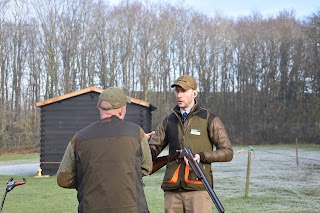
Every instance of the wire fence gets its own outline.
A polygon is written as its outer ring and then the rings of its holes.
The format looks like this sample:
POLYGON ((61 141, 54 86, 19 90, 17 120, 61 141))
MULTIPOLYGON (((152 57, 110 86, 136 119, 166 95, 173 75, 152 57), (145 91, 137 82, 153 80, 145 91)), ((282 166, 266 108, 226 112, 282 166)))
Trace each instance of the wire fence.
MULTIPOLYGON (((297 184, 291 184, 299 181, 300 185, 304 183, 307 185, 306 181, 302 181, 298 179, 292 174, 295 169, 303 168, 307 164, 307 169, 300 171, 306 176, 310 175, 315 177, 309 177, 314 179, 314 184, 319 190, 320 186, 320 160, 312 157, 303 157, 295 156, 290 154, 275 152, 270 151, 262 149, 254 149, 253 147, 249 147, 248 152, 248 156, 250 151, 253 157, 252 160, 253 164, 256 160, 259 165, 273 177, 275 178, 279 185, 286 188, 293 193, 300 197, 301 199, 315 208, 320 210, 320 200, 314 196, 302 193, 292 185, 299 185, 297 184), (293 158, 297 159, 309 162, 309 163, 302 163, 302 166, 297 165, 293 167, 292 164, 287 164, 285 169, 282 162, 289 162, 293 163, 292 159, 288 161, 288 158, 293 158), (276 155, 278 157, 274 160, 270 160, 273 159, 272 155, 276 155), (280 167, 275 164, 281 164, 280 167), (310 167, 310 160, 312 166, 310 167), (310 172, 311 169, 314 172, 310 172), (280 175, 276 173, 280 173, 280 175)), ((260 173, 262 171, 256 171, 259 166, 251 167, 251 174, 260 173)), ((312 152, 314 156, 318 155, 319 157, 319 152, 314 150, 312 152)), ((249 161, 248 157, 248 168, 250 168, 249 161)), ((312 191, 314 186, 310 186, 312 191)))
MULTIPOLYGON (((259 149, 258 151, 260 152, 272 154, 277 155, 289 157, 293 158, 297 158, 297 156, 295 156, 287 154, 280 153, 268 151, 267 150, 259 149)), ((298 155, 298 159, 308 160, 318 162, 320 162, 320 159, 316 159, 304 157, 299 157, 298 155)), ((320 156, 320 153, 319 154, 320 156)))

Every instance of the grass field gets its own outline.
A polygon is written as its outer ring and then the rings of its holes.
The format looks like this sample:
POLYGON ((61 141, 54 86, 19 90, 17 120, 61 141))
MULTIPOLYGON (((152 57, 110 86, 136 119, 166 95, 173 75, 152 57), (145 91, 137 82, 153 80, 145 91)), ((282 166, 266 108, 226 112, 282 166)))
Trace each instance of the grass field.
MULTIPOLYGON (((299 146, 298 159, 298 166, 296 160, 296 151, 295 146, 283 145, 277 145, 275 146, 254 146, 253 151, 254 155, 251 161, 251 167, 250 184, 248 198, 244 198, 246 181, 248 154, 248 146, 234 147, 234 151, 238 151, 239 154, 235 154, 232 162, 226 163, 213 163, 215 186, 215 191, 223 205, 226 212, 244 213, 277 212, 302 212, 307 213, 320 212, 320 145, 309 145, 299 146)), ((0 175, 0 189, 1 201, 4 194, 7 180, 12 177, 17 181, 25 177, 27 180, 27 184, 15 188, 7 194, 6 200, 3 209, 3 213, 23 213, 64 212, 68 213, 77 212, 76 190, 63 189, 57 186, 55 176, 44 178, 37 178, 33 176, 28 176, 0 175)), ((163 212, 163 192, 160 187, 164 170, 163 168, 156 173, 150 176, 144 178, 145 188, 149 209, 151 213, 159 213, 163 212)), ((16 159, 23 160, 34 160, 40 155, 36 154, 17 156, 0 156, 0 162, 10 161, 11 162, 16 159)), ((218 212, 214 207, 213 212, 218 212)))

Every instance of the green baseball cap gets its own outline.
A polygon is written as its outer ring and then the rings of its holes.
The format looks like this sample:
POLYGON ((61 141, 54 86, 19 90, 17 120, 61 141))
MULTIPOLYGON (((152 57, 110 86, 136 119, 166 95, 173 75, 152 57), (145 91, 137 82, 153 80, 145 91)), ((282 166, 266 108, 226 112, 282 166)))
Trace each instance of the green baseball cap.
POLYGON ((176 86, 179 86, 183 88, 184 90, 188 90, 191 89, 195 90, 197 89, 197 85, 195 80, 194 77, 188 75, 185 75, 178 77, 176 81, 171 85, 171 89, 172 88, 176 86))
POLYGON ((109 110, 121 108, 123 106, 127 103, 131 103, 131 101, 130 97, 126 96, 126 95, 123 90, 117 87, 110 87, 105 90, 101 92, 101 93, 99 96, 98 105, 101 109, 105 110, 109 110), (106 101, 110 103, 111 105, 111 107, 102 107, 101 104, 102 101, 106 101))

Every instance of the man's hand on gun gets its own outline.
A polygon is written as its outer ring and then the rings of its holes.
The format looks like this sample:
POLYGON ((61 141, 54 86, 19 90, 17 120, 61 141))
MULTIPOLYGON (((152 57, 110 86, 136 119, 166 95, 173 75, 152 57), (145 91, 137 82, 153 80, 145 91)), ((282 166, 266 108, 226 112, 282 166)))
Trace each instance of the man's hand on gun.
MULTIPOLYGON (((198 163, 200 162, 200 155, 199 154, 195 154, 193 159, 198 163)), ((188 165, 189 167, 189 163, 187 157, 184 156, 184 160, 187 166, 188 165)))

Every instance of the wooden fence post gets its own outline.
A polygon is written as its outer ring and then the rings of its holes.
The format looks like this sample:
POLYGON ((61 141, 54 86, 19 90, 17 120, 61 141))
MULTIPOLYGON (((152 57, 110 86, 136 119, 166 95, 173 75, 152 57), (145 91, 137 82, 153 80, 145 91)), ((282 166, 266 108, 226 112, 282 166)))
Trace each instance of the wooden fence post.
POLYGON ((297 167, 299 165, 298 158, 298 140, 296 137, 296 161, 297 167))
POLYGON ((250 147, 248 149, 248 155, 247 170, 246 184, 245 193, 245 198, 249 197, 248 196, 249 188, 250 172, 251 162, 251 157, 253 149, 254 148, 250 147))

